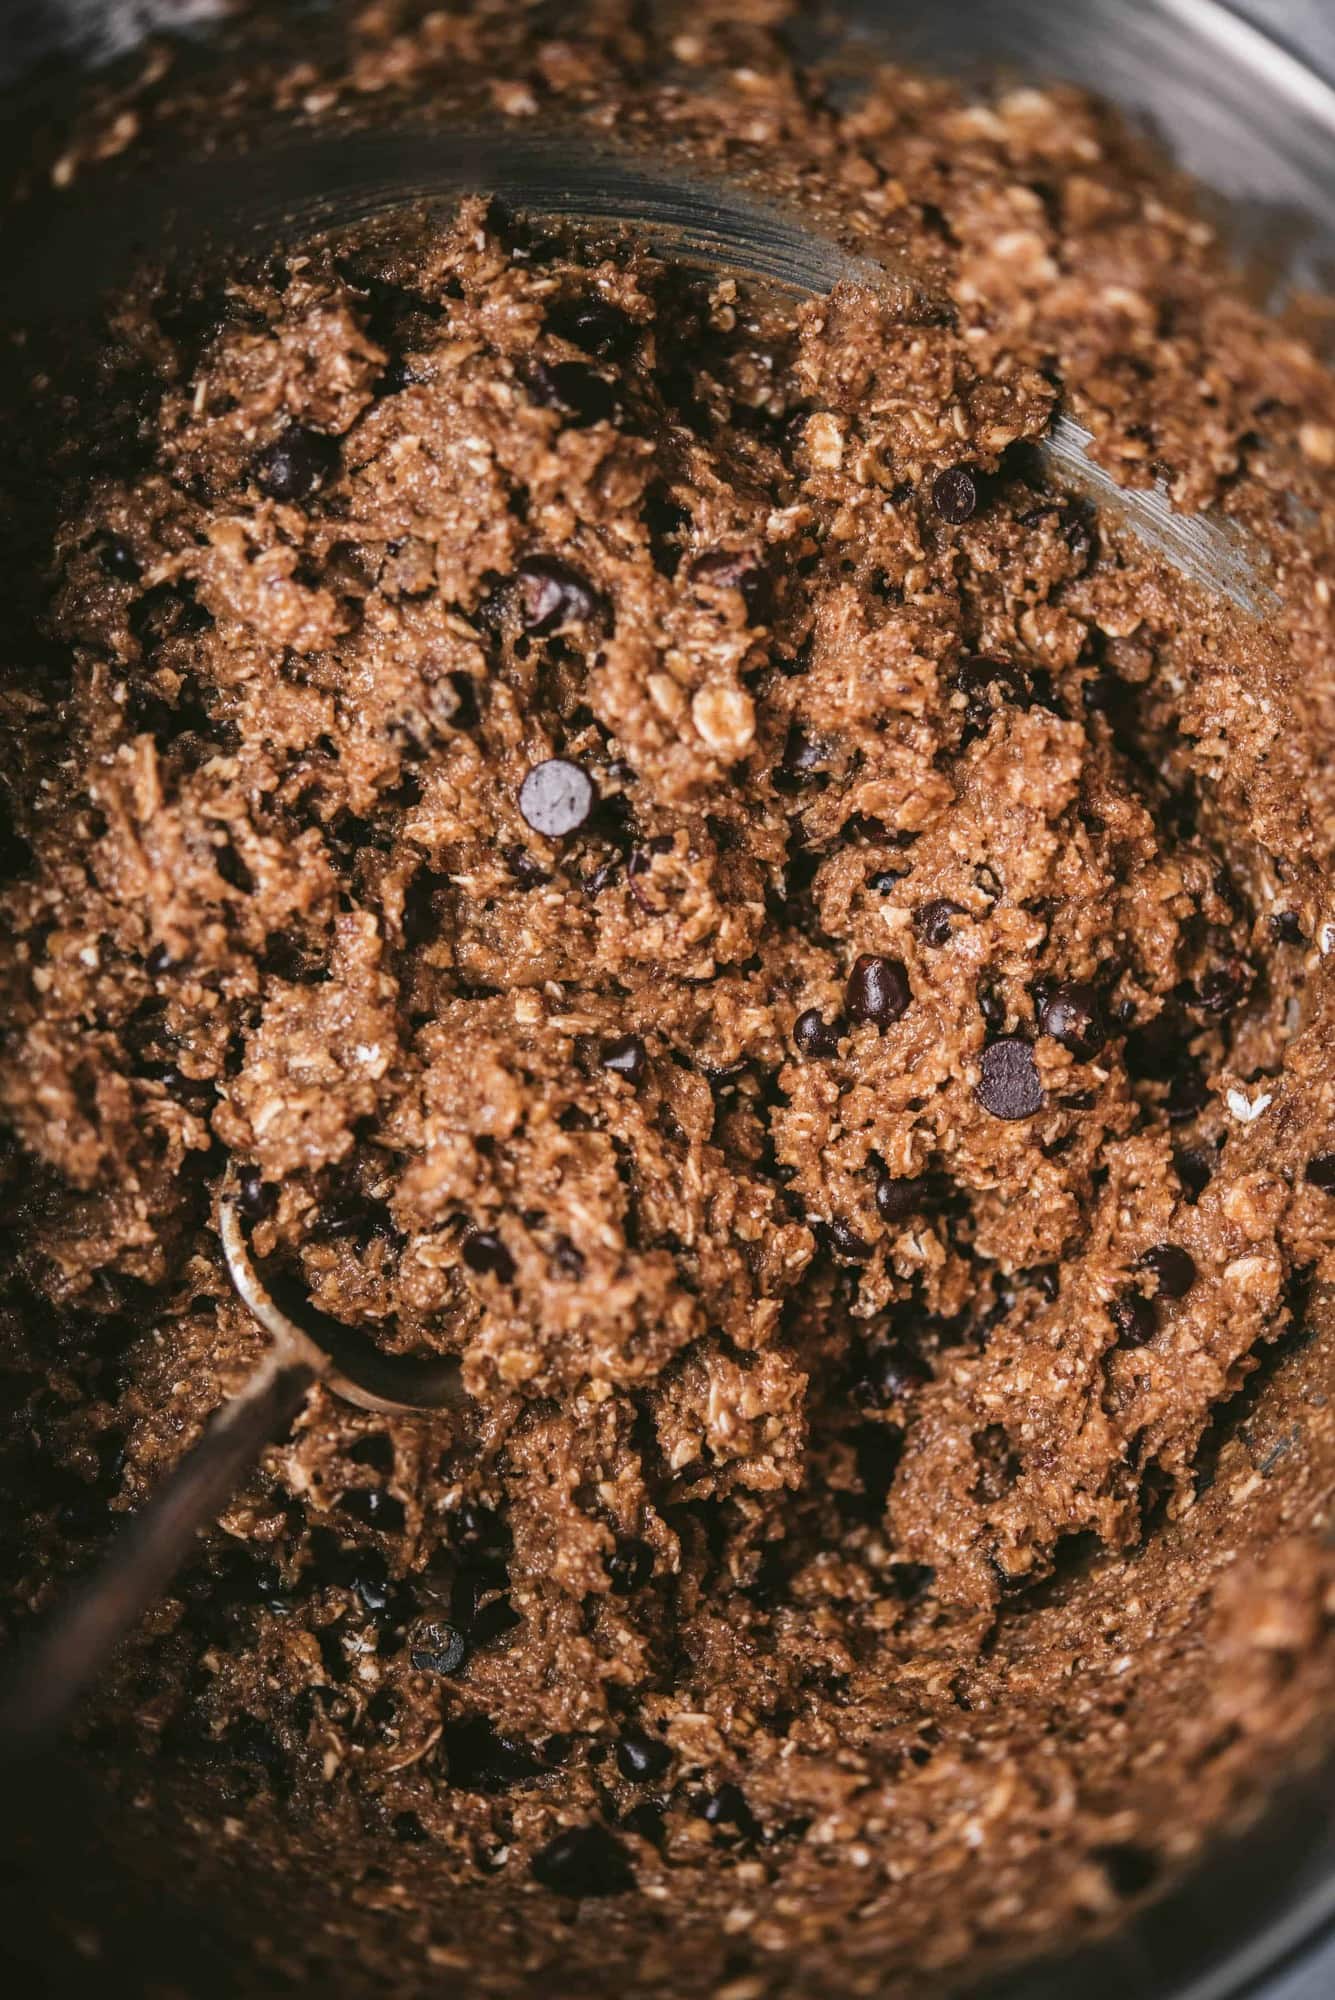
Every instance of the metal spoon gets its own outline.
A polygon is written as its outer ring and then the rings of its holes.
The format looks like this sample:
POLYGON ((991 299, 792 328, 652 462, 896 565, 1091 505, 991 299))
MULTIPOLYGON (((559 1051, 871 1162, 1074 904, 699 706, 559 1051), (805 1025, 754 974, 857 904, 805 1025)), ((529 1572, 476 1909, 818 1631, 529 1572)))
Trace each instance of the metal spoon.
POLYGON ((225 1261, 238 1294, 273 1342, 245 1384, 212 1417, 199 1440, 114 1541, 105 1558, 25 1644, 0 1679, 0 1762, 38 1754, 58 1732, 113 1651, 167 1585, 199 1532, 212 1519, 265 1445, 286 1432, 317 1382, 360 1409, 406 1414, 461 1406, 465 1400, 457 1359, 382 1355, 353 1330, 307 1308, 302 1318, 319 1326, 319 1339, 281 1308, 256 1269, 230 1175, 219 1203, 219 1230, 225 1261))

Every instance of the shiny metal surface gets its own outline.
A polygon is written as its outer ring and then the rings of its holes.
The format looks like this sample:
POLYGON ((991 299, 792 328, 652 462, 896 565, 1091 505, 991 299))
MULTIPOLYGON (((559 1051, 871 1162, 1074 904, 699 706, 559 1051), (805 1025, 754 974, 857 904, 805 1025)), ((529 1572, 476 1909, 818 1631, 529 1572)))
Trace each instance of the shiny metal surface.
MULTIPOLYGON (((850 90, 880 52, 967 77, 1064 78, 1096 89, 1145 122, 1179 163, 1213 190, 1231 247, 1262 293, 1274 301, 1290 289, 1335 289, 1335 90, 1291 46, 1308 46, 1335 72, 1335 0, 1249 0, 1292 45, 1284 46, 1214 0, 837 0, 833 38, 827 20, 815 33, 823 51, 840 48, 850 90)), ((1256 1835, 1221 1852, 1190 1882, 1110 1941, 1066 1962, 1035 1966, 987 1989, 988 2000, 1163 2000, 1328 2000, 1335 1992, 1335 1949, 1317 1942, 1335 1923, 1335 1788, 1328 1779, 1293 1793, 1256 1835)), ((268 227, 274 201, 288 218, 346 220, 414 192, 440 196, 464 183, 504 189, 518 205, 553 206, 578 214, 643 218, 679 253, 739 264, 781 283, 823 287, 845 272, 849 260, 760 203, 689 187, 651 171, 516 148, 461 156, 459 135, 435 132, 425 152, 421 135, 390 135, 379 163, 345 145, 325 155, 310 147, 281 170, 272 158, 268 192, 251 205, 248 226, 268 227)), ((0 17, 0 78, 19 72, 39 49, 82 38, 101 55, 125 47, 147 22, 197 24, 214 9, 211 0, 20 0, 0 17)), ((1263 612, 1265 583, 1228 538, 1211 554, 1199 528, 1161 510, 1159 520, 1140 520, 1148 539, 1188 535, 1187 560, 1215 562, 1217 582, 1263 612)), ((1056 437, 1057 470, 1069 481, 1090 475, 1077 435, 1067 428, 1056 437)), ((912 273, 889 273, 911 311, 912 273)), ((142 237, 146 218, 103 218, 142 237)), ((120 255, 109 227, 98 247, 120 255)))

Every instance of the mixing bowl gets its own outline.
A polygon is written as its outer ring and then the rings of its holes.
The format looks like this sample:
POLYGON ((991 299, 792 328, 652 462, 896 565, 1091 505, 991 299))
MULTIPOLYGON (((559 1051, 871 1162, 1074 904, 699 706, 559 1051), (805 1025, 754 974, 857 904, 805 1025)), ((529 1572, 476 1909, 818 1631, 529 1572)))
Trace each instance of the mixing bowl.
MULTIPOLYGON (((917 65, 966 77, 1064 78, 1097 89, 1148 126, 1178 162, 1205 185, 1249 284, 1272 303, 1328 283, 1335 229, 1335 92, 1301 59, 1213 0, 1088 0, 1076 11, 1055 0, 958 0, 929 9, 897 0, 849 0, 800 31, 855 87, 871 52, 889 51, 917 65)), ((185 248, 220 235, 244 241, 318 224, 340 225, 424 197, 447 201, 470 186, 503 195, 515 205, 631 223, 683 258, 725 264, 790 289, 828 285, 850 268, 846 249, 749 189, 727 194, 651 161, 583 154, 558 135, 524 140, 454 132, 419 116, 346 138, 280 132, 242 161, 185 161, 169 185, 124 183, 114 205, 40 204, 9 237, 10 283, 42 313, 75 312, 141 249, 171 234, 185 248)), ((11 1851, 3 1880, 5 1954, 44 1992, 118 1984, 128 1991, 201 1994, 299 1990, 280 1955, 261 1969, 250 1952, 243 1859, 231 1858, 239 1893, 204 1904, 192 1869, 140 1834, 132 1791, 113 1797, 73 1760, 5 1800, 11 1851)), ((1028 1965, 960 1971, 948 1988, 997 2000, 1123 2000, 1234 2000, 1288 1976, 1310 1978, 1312 1994, 1335 1985, 1321 1934, 1335 1923, 1335 1771, 1313 1749, 1302 1770, 1267 1773, 1268 1806, 1220 1833, 1191 1872, 1098 1939, 1028 1965)), ((30 4, 0 23, 0 76, 25 80, 28 117, 53 115, 77 69, 129 52, 147 27, 163 22, 206 39, 214 10, 207 0, 157 0, 156 5, 30 4)), ((1317 1321, 1316 1338, 1282 1357, 1255 1402, 1263 1428, 1266 1397, 1292 1405, 1330 1380, 1334 1331, 1317 1321)), ((191 1836, 206 1847, 235 1839, 227 1827, 196 1824, 191 1836)), ((296 1940, 305 1926, 298 1869, 287 1913, 296 1940)), ((764 1993, 788 1991, 791 1968, 777 1968, 764 1993)), ((447 1967, 438 1980, 465 1992, 465 1975, 447 1967)), ((383 1987, 399 1985, 401 1968, 385 1963, 383 1987)), ((1326 1493, 1335 1477, 1329 1465, 1315 1468, 1326 1493)))

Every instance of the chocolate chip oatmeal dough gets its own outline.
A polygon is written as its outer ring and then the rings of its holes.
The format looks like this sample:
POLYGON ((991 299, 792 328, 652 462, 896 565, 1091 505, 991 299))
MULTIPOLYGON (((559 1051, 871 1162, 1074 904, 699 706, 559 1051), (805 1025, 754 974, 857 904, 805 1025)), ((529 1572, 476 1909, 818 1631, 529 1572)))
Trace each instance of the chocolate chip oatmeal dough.
POLYGON ((6 444, 11 649, 3 685, 5 1363, 15 1387, 3 1569, 15 1629, 150 1489, 263 1346, 223 1272, 212 1222, 229 1160, 260 1255, 388 1351, 458 1355, 471 1401, 465 1413, 386 1421, 315 1394, 136 1642, 86 1722, 89 1754, 218 1897, 243 1900, 266 1975, 493 1992, 561 1991, 898 1992, 1103 1918, 1181 1859, 1265 1767, 1273 1774, 1331 1701, 1328 1347, 1302 1343, 1335 1264, 1330 857, 1335 801, 1330 602, 1335 387, 1308 351, 1239 302, 1205 226, 1103 113, 1066 92, 1019 91, 982 106, 898 73, 837 114, 761 21, 693 27, 654 63, 614 13, 556 38, 536 18, 433 15, 417 30, 376 9, 334 70, 274 68, 279 105, 485 81, 494 108, 663 127, 745 173, 766 153, 867 243, 932 274, 930 311, 851 287, 799 305, 662 262, 632 232, 566 233, 482 197, 299 244, 192 286, 151 272, 114 303, 92 363, 14 349, 6 444), (1062 403, 1092 431, 1103 464, 1239 514, 1271 549, 1284 606, 1265 635, 1237 628, 1043 477, 1032 447, 1062 403), (609 1921, 569 1928, 572 1899, 599 1895, 609 1921))

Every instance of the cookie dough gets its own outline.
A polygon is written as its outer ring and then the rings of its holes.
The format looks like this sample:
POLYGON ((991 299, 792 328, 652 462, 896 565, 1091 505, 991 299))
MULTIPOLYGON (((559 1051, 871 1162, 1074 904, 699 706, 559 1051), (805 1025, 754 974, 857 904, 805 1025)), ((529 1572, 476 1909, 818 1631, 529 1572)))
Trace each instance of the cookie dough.
MULTIPOLYGON (((77 378, 19 360, 30 404, 7 420, 18 656, 2 688, 6 1366, 15 1382, 3 1578, 15 1630, 137 1505, 263 1348, 222 1269, 213 1220, 230 1161, 259 1253, 389 1352, 458 1355, 470 1406, 426 1419, 374 1419, 316 1392, 127 1654, 85 1720, 89 1756, 245 1922, 267 1971, 485 1992, 568 1991, 895 1992, 1107 1919, 1166 1874, 1330 1710, 1329 1349, 1308 1341, 1335 1247, 1335 1100, 1330 1079, 1330 531, 1335 389, 1310 352, 1237 299, 1201 221, 1101 112, 1063 91, 971 104, 905 75, 803 126, 800 82, 760 27, 701 41, 728 70, 690 103, 705 154, 750 88, 760 133, 932 281, 933 309, 851 285, 799 304, 662 260, 632 232, 567 230, 479 197, 237 261, 211 289, 150 273, 109 312, 97 365, 77 378), (1284 600, 1264 635, 1234 624, 1085 504, 1049 489, 1032 447, 1063 405, 1121 477, 1162 477, 1183 505, 1226 504, 1265 538, 1284 600)), ((655 101, 613 43, 559 43, 584 102, 655 101)), ((561 69, 547 42, 504 51, 511 87, 561 69)), ((429 24, 398 58, 420 82, 444 56, 429 24)))

